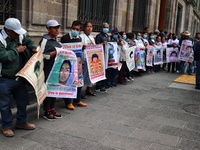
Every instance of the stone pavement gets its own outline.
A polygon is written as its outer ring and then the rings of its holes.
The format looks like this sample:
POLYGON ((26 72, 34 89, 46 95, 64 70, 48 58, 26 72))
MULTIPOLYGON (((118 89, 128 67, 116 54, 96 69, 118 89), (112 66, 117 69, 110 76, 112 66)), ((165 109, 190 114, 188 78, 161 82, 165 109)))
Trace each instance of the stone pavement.
POLYGON ((15 136, 12 138, 7 138, 0 134, 0 150, 86 150, 200 150, 200 91, 195 90, 193 85, 186 88, 181 84, 173 85, 172 81, 178 77, 178 74, 175 74, 163 72, 159 72, 154 74, 146 74, 140 77, 136 77, 135 80, 130 82, 126 85, 119 85, 116 87, 109 89, 107 93, 99 93, 94 97, 90 97, 83 101, 88 103, 88 107, 84 108, 76 107, 76 111, 71 111, 64 108, 64 102, 60 99, 56 104, 57 109, 62 114, 63 118, 52 122, 42 119, 42 109, 40 117, 41 116, 39 120, 37 120, 36 106, 32 104, 33 107, 29 106, 29 114, 30 122, 36 123, 37 129, 33 131, 15 130, 15 136))

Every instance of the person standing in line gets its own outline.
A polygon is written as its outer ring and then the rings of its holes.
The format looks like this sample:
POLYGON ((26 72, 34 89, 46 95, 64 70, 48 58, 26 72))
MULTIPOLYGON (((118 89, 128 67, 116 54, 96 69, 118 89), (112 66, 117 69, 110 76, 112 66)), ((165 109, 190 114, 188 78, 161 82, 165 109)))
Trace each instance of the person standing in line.
MULTIPOLYGON (((79 35, 80 31, 81 33, 81 22, 77 20, 75 22, 74 20, 71 27, 71 31, 65 35, 61 37, 61 43, 75 43, 82 42, 82 40, 80 36, 79 35)), ((81 99, 81 93, 82 87, 78 87, 77 92, 77 98, 75 100, 76 104, 78 105, 76 106, 87 107, 87 104, 82 102, 81 99)), ((74 110, 75 108, 73 104, 71 103, 73 103, 73 99, 69 98, 65 98, 64 100, 65 102, 66 108, 70 110, 74 110)), ((82 75, 82 57, 81 59, 78 55, 77 57, 78 63, 78 70, 81 70, 80 74, 81 73, 82 75)))
POLYGON ((200 90, 200 33, 196 33, 196 37, 194 45, 194 59, 196 62, 196 83, 195 88, 199 90, 200 90))
MULTIPOLYGON (((61 43, 57 40, 57 37, 60 32, 60 27, 61 25, 55 20, 50 20, 46 22, 46 27, 48 31, 48 33, 44 35, 43 36, 43 37, 39 43, 39 46, 41 46, 41 49, 43 53, 44 63, 44 67, 45 81, 45 83, 47 79, 54 64, 56 55, 57 54, 56 50, 56 46, 57 47, 61 48, 62 47, 61 43)), ((43 102, 44 116, 43 116, 46 120, 51 121, 56 119, 57 118, 62 118, 61 114, 60 114, 56 111, 55 110, 55 104, 56 98, 52 97, 46 97, 44 101, 43 102)))
POLYGON ((0 72, 1 70, 0 85, 0 107, 2 123, 2 128, 1 130, 4 136, 13 138, 14 134, 11 128, 12 126, 12 114, 10 106, 11 104, 11 95, 15 99, 17 107, 17 116, 15 128, 18 129, 33 130, 37 127, 35 125, 27 122, 27 118, 26 107, 28 103, 28 91, 25 84, 19 79, 21 78, 14 76, 23 68, 22 55, 24 52, 26 47, 33 52, 37 52, 36 47, 32 41, 32 40, 25 36, 26 30, 22 28, 19 20, 15 18, 8 18, 5 22, 3 29, 0 32, 0 62, 2 66, 0 72), (20 37, 24 37, 21 40, 22 43, 20 43, 20 37))
MULTIPOLYGON (((96 45, 95 40, 92 34, 91 35, 93 27, 91 22, 87 21, 83 26, 84 33, 83 31, 82 35, 81 33, 80 36, 82 40, 83 48, 83 52, 84 58, 86 54, 85 54, 84 50, 86 46, 92 45, 96 45)), ((86 59, 85 57, 84 59, 84 63, 83 61, 84 65, 83 72, 84 81, 84 85, 87 86, 85 93, 86 95, 95 96, 97 95, 92 91, 92 84, 90 80, 89 75, 86 59)))
MULTIPOLYGON (((95 40, 96 44, 102 44, 104 49, 104 55, 105 53, 105 43, 106 45, 108 41, 109 43, 109 37, 107 33, 109 32, 109 24, 107 23, 103 23, 102 30, 96 37, 95 40)), ((95 91, 98 92, 107 92, 106 87, 106 79, 104 80, 99 81, 96 83, 96 87, 95 91)), ((104 71, 106 72, 109 70, 107 69, 104 71)), ((107 87, 109 87, 108 85, 107 87)))

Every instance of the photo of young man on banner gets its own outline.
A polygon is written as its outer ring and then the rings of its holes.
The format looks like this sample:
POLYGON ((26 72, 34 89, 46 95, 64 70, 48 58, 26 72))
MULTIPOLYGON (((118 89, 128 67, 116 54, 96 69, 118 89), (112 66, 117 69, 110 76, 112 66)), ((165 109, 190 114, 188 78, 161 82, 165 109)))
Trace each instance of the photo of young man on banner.
POLYGON ((106 52, 105 56, 106 62, 105 60, 106 64, 106 67, 109 68, 117 68, 118 66, 119 59, 117 47, 118 47, 117 42, 108 42, 105 46, 105 54, 106 52))
POLYGON ((126 63, 129 70, 130 71, 134 69, 135 67, 135 48, 137 47, 133 46, 126 49, 126 63))
POLYGON ((93 46, 87 46, 85 50, 86 54, 86 59, 87 63, 89 70, 88 68, 89 74, 89 76, 92 83, 95 83, 102 80, 106 79, 105 76, 105 68, 104 59, 103 46, 101 45, 95 45, 93 46))
POLYGON ((148 46, 146 60, 146 65, 149 66, 153 66, 153 55, 154 47, 152 46, 148 46))
POLYGON ((189 59, 191 63, 193 60, 190 60, 192 55, 193 55, 193 48, 192 41, 188 40, 184 40, 182 43, 180 50, 179 56, 179 60, 184 61, 189 61, 189 59))
POLYGON ((76 54, 73 51, 64 49, 62 48, 56 48, 57 52, 54 65, 50 73, 46 82, 48 94, 49 97, 66 98, 76 98, 77 90, 78 77, 77 60, 76 54))
POLYGON ((141 69, 145 71, 146 70, 145 65, 145 58, 146 56, 145 51, 141 50, 140 50, 136 48, 135 50, 135 54, 136 68, 133 70, 141 69))
POLYGON ((163 63, 163 54, 161 48, 154 48, 154 54, 153 52, 154 58, 153 56, 154 60, 154 65, 164 64, 163 63))
POLYGON ((63 49, 65 49, 73 51, 76 55, 77 59, 78 75, 78 81, 77 85, 78 87, 82 87, 84 84, 82 70, 82 44, 80 43, 63 43, 62 46, 63 44, 63 49))
POLYGON ((179 51, 178 48, 176 48, 170 47, 172 48, 168 48, 166 49, 167 57, 167 63, 174 62, 178 62, 178 55, 179 51))

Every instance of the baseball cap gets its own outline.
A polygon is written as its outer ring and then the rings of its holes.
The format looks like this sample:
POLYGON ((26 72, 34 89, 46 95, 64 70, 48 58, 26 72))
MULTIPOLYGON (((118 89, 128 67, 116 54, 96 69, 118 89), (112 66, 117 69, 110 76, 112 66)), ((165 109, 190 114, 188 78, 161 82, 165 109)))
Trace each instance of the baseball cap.
POLYGON ((21 27, 21 24, 19 20, 15 18, 8 18, 5 22, 5 26, 4 24, 5 28, 6 28, 13 31, 18 34, 25 34, 27 31, 21 27))
POLYGON ((60 24, 55 20, 49 20, 48 22, 47 20, 46 26, 47 28, 52 27, 61 26, 61 24, 60 24))

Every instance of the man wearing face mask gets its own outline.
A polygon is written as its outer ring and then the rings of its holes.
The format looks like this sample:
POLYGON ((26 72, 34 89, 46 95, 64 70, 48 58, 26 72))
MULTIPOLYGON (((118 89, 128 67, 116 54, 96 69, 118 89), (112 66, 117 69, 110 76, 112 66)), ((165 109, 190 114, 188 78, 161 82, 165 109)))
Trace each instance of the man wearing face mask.
MULTIPOLYGON (((105 55, 105 44, 110 41, 110 38, 107 33, 109 32, 109 24, 107 23, 103 23, 103 24, 102 28, 103 27, 101 32, 96 36, 95 40, 96 44, 103 44, 104 52, 105 55)), ((98 92, 107 92, 106 87, 107 89, 106 84, 106 80, 101 80, 103 81, 100 81, 96 83, 96 87, 95 91, 98 92)), ((107 68, 106 71, 107 73, 107 68)))
MULTIPOLYGON (((71 31, 65 35, 61 37, 61 43, 75 43, 82 42, 82 40, 80 36, 79 35, 80 31, 81 33, 81 22, 76 20, 77 21, 73 21, 71 28, 71 31)), ((81 96, 81 91, 82 87, 78 87, 77 94, 77 98, 75 100, 77 104, 77 106, 86 107, 87 107, 87 104, 82 102, 81 100, 80 102, 81 96)), ((75 108, 72 103, 73 101, 74 100, 70 98, 66 98, 64 99, 66 107, 66 108, 70 110, 74 110, 75 108)))

